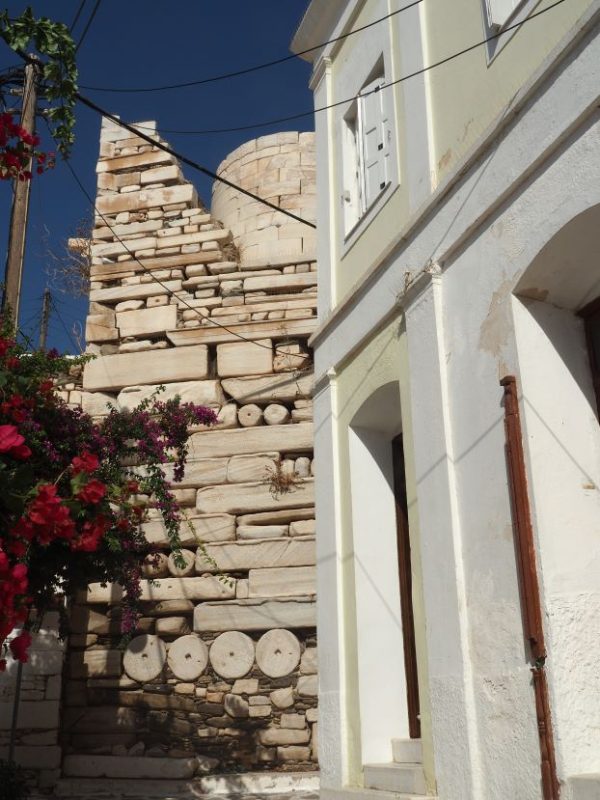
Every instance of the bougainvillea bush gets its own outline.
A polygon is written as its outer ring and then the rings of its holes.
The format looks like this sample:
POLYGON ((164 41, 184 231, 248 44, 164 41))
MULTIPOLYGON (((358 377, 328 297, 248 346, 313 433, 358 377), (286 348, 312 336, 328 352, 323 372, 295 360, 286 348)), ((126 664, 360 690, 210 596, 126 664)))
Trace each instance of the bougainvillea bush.
MULTIPOLYGON (((149 507, 161 510, 172 548, 178 552, 180 513, 163 471, 164 462, 175 462, 175 480, 182 478, 187 451, 188 426, 216 422, 214 411, 175 399, 161 402, 155 395, 132 410, 112 410, 99 424, 79 408, 70 408, 54 391, 57 379, 82 363, 51 351, 27 353, 8 335, 6 325, 0 331, 0 647, 4 656, 9 648, 16 660, 26 661, 31 637, 27 627, 33 611, 40 612, 54 604, 59 595, 70 596, 91 581, 118 582, 124 589, 121 625, 124 634, 132 634, 136 625, 142 563, 149 551, 140 526, 149 507), (21 633, 6 641, 17 628, 21 633)), ((0 659, 0 669, 5 668, 5 659, 0 659)))
POLYGON ((18 179, 22 181, 31 179, 33 169, 38 175, 55 166, 55 154, 51 152, 47 153, 39 149, 40 137, 29 133, 17 123, 11 112, 0 113, 0 180, 18 179))

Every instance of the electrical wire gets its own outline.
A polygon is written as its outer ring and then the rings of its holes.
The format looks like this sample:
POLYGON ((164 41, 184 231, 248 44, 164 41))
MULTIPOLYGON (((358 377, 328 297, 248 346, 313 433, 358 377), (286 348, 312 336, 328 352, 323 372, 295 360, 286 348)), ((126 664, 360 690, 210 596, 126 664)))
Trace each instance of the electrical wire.
MULTIPOLYGON (((566 0, 556 0, 554 3, 527 17, 471 45, 440 60, 390 82, 382 84, 376 88, 360 95, 364 97, 402 83, 452 61, 520 27, 534 19, 562 4, 566 0)), ((160 128, 161 132, 167 134, 190 135, 206 135, 247 131, 280 124, 308 117, 327 110, 346 105, 356 100, 356 95, 349 98, 332 103, 312 110, 255 123, 231 127, 191 130, 183 130, 160 128)), ((150 129, 140 125, 139 129, 150 129)))
POLYGON ((407 5, 369 23, 354 29, 346 33, 299 52, 267 62, 262 63, 246 68, 201 79, 185 82, 152 87, 103 87, 82 85, 81 88, 90 91, 117 93, 143 93, 164 91, 202 85, 244 75, 285 63, 296 59, 302 56, 320 49, 326 45, 340 41, 374 26, 423 2, 423 0, 414 0, 407 5))
POLYGON ((78 43, 75 49, 76 54, 82 45, 95 17, 100 5, 101 0, 96 0, 96 3, 93 9, 86 25, 81 35, 78 43))
POLYGON ((71 33, 72 33, 86 4, 87 0, 82 0, 71 24, 69 29, 71 33))
POLYGON ((180 161, 195 169, 203 174, 228 186, 262 204, 278 212, 312 228, 316 228, 315 224, 308 221, 290 211, 279 206, 247 190, 212 171, 174 150, 167 145, 144 133, 136 127, 119 119, 118 117, 97 105, 92 101, 77 92, 76 97, 81 103, 130 132, 134 136, 141 138, 152 145, 175 157, 180 161))
POLYGON ((67 327, 57 306, 54 300, 54 296, 50 295, 51 305, 60 323, 60 324, 74 348, 75 352, 79 349, 67 327))
MULTIPOLYGON (((76 173, 69 160, 64 162, 71 173, 79 188, 88 201, 98 217, 102 219, 104 225, 108 227, 116 241, 122 245, 129 256, 140 265, 146 274, 150 275, 153 281, 160 285, 168 296, 175 298, 177 302, 182 304, 192 311, 201 319, 206 320, 213 325, 229 333, 236 338, 259 347, 281 353, 288 356, 289 354, 267 345, 263 345, 260 341, 249 339, 236 331, 232 330, 224 324, 218 322, 215 318, 201 313, 196 307, 192 306, 182 298, 175 295, 173 291, 167 287, 163 281, 157 278, 149 268, 128 248, 127 243, 118 236, 104 215, 98 209, 95 203, 76 173)), ((309 360, 309 355, 296 357, 309 360)))

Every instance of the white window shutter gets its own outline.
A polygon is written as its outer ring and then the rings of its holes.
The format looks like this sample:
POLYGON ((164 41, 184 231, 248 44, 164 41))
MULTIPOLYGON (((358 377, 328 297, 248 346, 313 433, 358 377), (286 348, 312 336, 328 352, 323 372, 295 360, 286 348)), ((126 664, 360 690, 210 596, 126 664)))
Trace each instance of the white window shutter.
POLYGON ((380 78, 362 88, 360 98, 359 129, 363 179, 363 198, 365 210, 369 207, 387 183, 387 175, 389 148, 387 126, 384 122, 384 107, 382 95, 383 91, 375 91, 384 81, 380 78))
POLYGON ((492 27, 500 27, 505 24, 515 8, 520 4, 521 0, 486 0, 487 12, 489 25, 492 27))

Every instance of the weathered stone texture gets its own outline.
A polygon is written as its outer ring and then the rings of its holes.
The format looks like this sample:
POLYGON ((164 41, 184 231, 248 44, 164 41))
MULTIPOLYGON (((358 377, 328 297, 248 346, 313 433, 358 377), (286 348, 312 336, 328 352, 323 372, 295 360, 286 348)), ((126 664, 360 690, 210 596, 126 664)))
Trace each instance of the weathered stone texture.
MULTIPOLYGON (((313 231, 253 201, 215 188, 213 215, 199 203, 194 187, 185 180, 175 158, 112 122, 103 122, 98 175, 98 216, 92 235, 91 293, 87 332, 89 350, 98 356, 84 367, 83 386, 65 388, 62 395, 71 406, 80 403, 96 418, 106 416, 108 403, 131 410, 164 385, 158 397, 209 406, 217 413, 217 426, 195 425, 189 439, 189 457, 183 480, 176 482, 173 463, 163 467, 184 516, 179 528, 179 556, 158 511, 151 507, 141 529, 152 553, 144 554, 139 627, 124 653, 118 648, 124 591, 118 586, 93 583, 75 599, 71 612, 65 691, 61 698, 61 649, 23 671, 43 683, 28 685, 22 713, 29 723, 29 703, 43 708, 39 723, 25 734, 50 735, 52 740, 38 741, 39 764, 52 771, 59 765, 58 706, 62 701, 63 773, 76 783, 82 778, 183 781, 208 770, 315 770, 316 671, 315 550, 311 355, 307 341, 318 325, 313 231)), ((314 136, 292 132, 263 136, 237 149, 220 167, 225 176, 308 219, 314 219, 314 136)), ((33 764, 32 743, 20 739, 16 751, 33 764)), ((155 143, 161 142, 154 123, 140 123, 140 133, 148 127, 155 143)), ((131 466, 143 478, 148 469, 142 463, 131 466)))

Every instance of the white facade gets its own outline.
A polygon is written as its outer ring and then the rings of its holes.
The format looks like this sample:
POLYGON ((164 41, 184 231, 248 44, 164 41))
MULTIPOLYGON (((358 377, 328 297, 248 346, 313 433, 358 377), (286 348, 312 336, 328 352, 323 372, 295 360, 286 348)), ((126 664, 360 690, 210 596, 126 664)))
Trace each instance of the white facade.
MULTIPOLYGON (((320 755, 324 797, 376 797, 385 790, 449 800, 538 800, 543 797, 531 654, 525 638, 506 459, 502 377, 516 376, 547 658, 546 669, 557 773, 563 800, 598 800, 600 787, 600 429, 584 324, 578 312, 600 296, 600 234, 599 3, 579 3, 570 19, 547 16, 532 25, 529 45, 520 31, 502 47, 501 56, 525 63, 510 79, 515 89, 480 131, 468 132, 487 99, 459 124, 444 116, 432 70, 387 90, 385 123, 392 132, 381 190, 348 221, 348 151, 344 144, 353 103, 373 78, 390 82, 438 59, 435 19, 440 3, 428 1, 313 54, 315 108, 338 104, 317 114, 318 245, 321 325, 315 335, 318 610, 320 646, 320 755), (404 444, 421 735, 420 746, 409 740, 403 619, 400 613, 395 514, 390 442, 402 432, 404 444), (455 128, 464 130, 465 150, 447 148, 455 128), (529 64, 519 47, 534 52, 541 36, 547 49, 529 64)), ((297 50, 337 37, 400 8, 400 3, 313 0, 292 45, 297 50)), ((502 5, 466 0, 456 5, 459 27, 461 10, 477 5, 482 39, 502 5)), ((458 59, 452 67, 458 94, 456 114, 468 115, 469 74, 461 87, 458 59)), ((529 3, 517 3, 500 25, 533 11, 529 3)), ((505 85, 487 87, 501 95, 505 85)))

